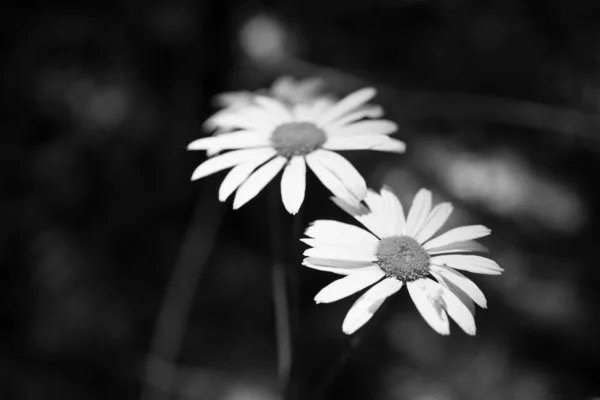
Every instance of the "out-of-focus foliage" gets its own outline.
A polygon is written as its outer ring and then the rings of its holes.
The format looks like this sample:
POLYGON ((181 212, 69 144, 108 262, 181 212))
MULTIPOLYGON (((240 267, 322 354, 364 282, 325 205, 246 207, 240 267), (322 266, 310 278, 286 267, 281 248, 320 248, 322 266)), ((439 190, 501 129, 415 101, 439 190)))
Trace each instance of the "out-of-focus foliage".
MULTIPOLYGON (((201 134, 201 124, 212 111, 210 100, 219 92, 267 88, 278 75, 323 76, 334 95, 342 95, 362 85, 375 85, 387 115, 402 127, 396 136, 409 144, 407 156, 347 153, 373 188, 388 182, 406 203, 422 185, 433 190, 436 201, 452 201, 457 209, 449 224, 482 223, 492 228, 492 237, 485 242, 506 273, 494 279, 476 278, 489 298, 489 309, 477 311, 478 335, 471 339, 455 329, 450 337, 439 337, 420 319, 404 292, 390 301, 369 338, 365 340, 326 391, 327 399, 586 399, 599 395, 600 336, 597 251, 600 195, 596 175, 600 168, 600 12, 596 1, 379 0, 278 2, 191 1, 150 3, 128 0, 117 2, 13 4, 0 13, 2 35, 0 153, 2 179, 0 257, 3 276, 0 289, 0 399, 129 399, 138 396, 153 325, 167 282, 195 206, 202 199, 217 199, 213 181, 190 184, 188 177, 202 155, 186 153, 185 144, 201 134)), ((275 353, 270 292, 267 199, 261 196, 237 212, 226 210, 219 236, 198 287, 179 360, 183 367, 177 382, 181 398, 234 399, 276 399, 275 353)), ((296 263, 300 294, 297 370, 301 398, 311 398, 321 378, 349 343, 339 327, 352 298, 326 307, 313 305, 312 297, 331 277, 301 268, 298 253, 289 255, 296 263)), ((312 176, 303 224, 318 218, 344 219, 312 176)))

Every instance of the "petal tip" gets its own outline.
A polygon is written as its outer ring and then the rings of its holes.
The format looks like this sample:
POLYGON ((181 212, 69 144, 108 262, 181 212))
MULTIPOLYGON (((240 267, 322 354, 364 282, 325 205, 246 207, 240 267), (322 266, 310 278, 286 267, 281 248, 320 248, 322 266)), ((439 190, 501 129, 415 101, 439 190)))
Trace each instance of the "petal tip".
POLYGON ((297 215, 298 214, 303 203, 302 201, 301 203, 291 206, 285 206, 285 207, 289 214, 293 215, 297 215))
POLYGON ((351 329, 347 327, 342 327, 342 330, 344 334, 349 335, 353 334, 356 330, 355 329, 351 329))
POLYGON ((374 97, 377 93, 377 89, 373 87, 366 87, 362 89, 359 89, 366 93, 371 97, 374 97))
POLYGON ((504 271, 504 269, 500 267, 495 267, 497 268, 490 268, 489 271, 490 272, 489 275, 501 275, 504 271))
POLYGON ((396 196, 393 190, 389 184, 383 184, 381 189, 380 191, 380 195, 384 193, 385 192, 387 192, 395 196, 396 196))
POLYGON ((200 173, 194 172, 191 177, 190 179, 191 181, 195 181, 202 178, 206 176, 202 173, 200 173))
POLYGON ((374 195, 379 195, 376 191, 370 188, 367 189, 367 194, 374 195))

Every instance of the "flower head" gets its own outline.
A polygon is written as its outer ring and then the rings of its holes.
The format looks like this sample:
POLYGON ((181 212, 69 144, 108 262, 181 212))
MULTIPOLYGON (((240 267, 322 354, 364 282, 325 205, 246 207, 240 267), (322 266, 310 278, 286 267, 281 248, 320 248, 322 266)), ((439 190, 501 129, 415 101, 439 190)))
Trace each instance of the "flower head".
POLYGON ((489 235, 491 230, 481 225, 465 226, 453 229, 433 238, 452 213, 451 203, 441 203, 432 208, 432 198, 430 190, 422 189, 418 192, 406 218, 400 200, 385 186, 379 195, 370 189, 364 200, 366 205, 353 206, 338 198, 333 198, 334 202, 365 226, 369 231, 352 225, 330 220, 316 220, 304 233, 311 238, 302 240, 312 247, 305 251, 304 266, 346 276, 326 286, 315 297, 316 303, 329 303, 349 296, 372 285, 353 305, 346 316, 342 326, 344 333, 351 334, 367 323, 387 297, 397 292, 405 285, 415 305, 426 322, 438 333, 444 335, 449 334, 448 314, 467 334, 474 335, 476 331, 474 316, 474 303, 485 309, 486 305, 485 296, 475 283, 456 270, 492 275, 501 274, 503 270, 496 262, 482 256, 463 253, 486 252, 486 248, 473 240, 489 235))
POLYGON ((233 167, 222 183, 219 192, 219 200, 224 201, 237 189, 233 205, 237 209, 253 198, 283 169, 281 192, 284 205, 289 213, 296 214, 304 200, 306 165, 313 171, 324 185, 335 195, 352 205, 358 205, 367 193, 366 183, 360 174, 346 159, 334 151, 341 150, 372 150, 401 153, 405 151, 405 143, 387 136, 397 130, 396 124, 388 120, 370 119, 376 112, 375 107, 363 107, 377 92, 371 88, 359 90, 336 102, 323 98, 308 104, 303 103, 290 105, 269 97, 255 95, 252 105, 241 107, 237 111, 213 116, 213 121, 216 125, 230 128, 234 131, 196 140, 188 145, 188 150, 205 150, 212 154, 227 150, 234 150, 208 159, 193 172, 192 181, 225 169, 233 167))

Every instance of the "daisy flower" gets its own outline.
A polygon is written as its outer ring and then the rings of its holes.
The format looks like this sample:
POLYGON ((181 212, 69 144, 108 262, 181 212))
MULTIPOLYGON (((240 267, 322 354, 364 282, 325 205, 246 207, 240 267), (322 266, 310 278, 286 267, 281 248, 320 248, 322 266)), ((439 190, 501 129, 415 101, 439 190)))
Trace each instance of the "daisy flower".
POLYGON ((449 335, 449 316, 469 335, 475 335, 474 303, 486 309, 486 298, 475 283, 457 270, 490 275, 502 274, 503 269, 490 259, 469 253, 488 251, 485 247, 473 240, 489 235, 491 230, 481 225, 464 226, 452 229, 436 237, 436 233, 444 224, 452 212, 452 204, 443 202, 432 208, 432 196, 430 190, 422 189, 418 192, 406 217, 400 200, 385 186, 379 194, 370 190, 364 200, 366 205, 353 206, 338 198, 332 198, 335 203, 365 226, 368 230, 352 225, 331 220, 317 220, 304 232, 311 239, 301 239, 313 248, 305 250, 304 266, 346 276, 326 286, 315 297, 316 303, 330 303, 351 295, 372 285, 351 307, 345 318, 342 328, 346 334, 351 334, 367 323, 387 298, 397 292, 405 285, 417 309, 428 324, 438 333, 444 335, 449 335))
POLYGON ((188 145, 188 150, 205 150, 213 154, 226 150, 233 150, 206 160, 193 173, 192 180, 199 179, 225 169, 233 167, 222 182, 219 191, 219 200, 224 201, 236 190, 233 208, 238 209, 254 197, 282 170, 281 193, 284 206, 291 214, 297 213, 304 199, 306 166, 310 168, 324 185, 336 196, 356 207, 367 193, 366 183, 358 171, 343 157, 335 152, 339 150, 372 150, 401 153, 405 151, 405 143, 389 137, 397 128, 396 124, 387 120, 375 119, 363 120, 374 113, 373 107, 362 107, 377 93, 372 87, 356 91, 336 103, 324 99, 308 104, 296 104, 289 107, 281 101, 266 96, 254 95, 254 105, 244 107, 233 113, 222 114, 217 124, 232 127, 238 130, 196 140, 188 145))

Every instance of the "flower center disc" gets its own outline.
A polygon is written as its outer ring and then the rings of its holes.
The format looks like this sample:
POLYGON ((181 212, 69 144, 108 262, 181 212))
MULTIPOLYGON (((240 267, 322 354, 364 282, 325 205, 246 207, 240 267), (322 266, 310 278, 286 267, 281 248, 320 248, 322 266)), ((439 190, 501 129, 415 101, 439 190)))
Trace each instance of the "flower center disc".
POLYGON ((412 281, 426 276, 429 270, 430 262, 430 258, 427 252, 414 238, 407 236, 394 236, 382 239, 379 243, 376 254, 378 259, 378 265, 389 275, 403 281, 412 281))
POLYGON ((274 149, 281 155, 289 158, 293 156, 302 155, 306 155, 320 147, 326 140, 325 132, 312 123, 308 122, 293 122, 280 125, 273 132, 271 138, 271 142, 274 149))

